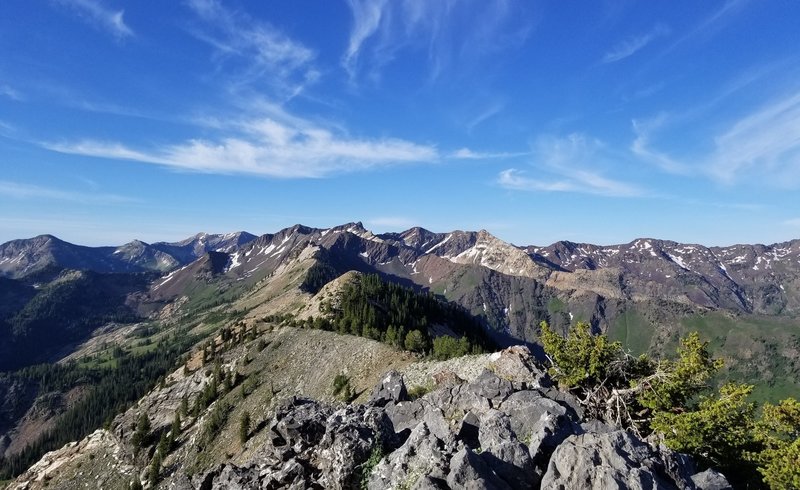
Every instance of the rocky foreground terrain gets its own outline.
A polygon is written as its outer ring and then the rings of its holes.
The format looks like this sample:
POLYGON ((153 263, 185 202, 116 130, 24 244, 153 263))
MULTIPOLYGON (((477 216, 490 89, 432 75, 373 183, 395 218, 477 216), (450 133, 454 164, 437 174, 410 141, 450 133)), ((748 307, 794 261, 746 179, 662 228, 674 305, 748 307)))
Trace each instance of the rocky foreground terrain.
MULTIPOLYGON (((164 461, 155 487, 183 489, 263 488, 480 489, 534 488, 591 489, 601 488, 666 489, 730 489, 725 477, 711 470, 699 471, 690 458, 670 451, 656 441, 643 441, 628 433, 584 417, 578 401, 555 388, 526 348, 517 346, 489 355, 469 356, 444 362, 418 362, 397 357, 394 369, 379 378, 374 388, 351 403, 315 400, 301 393, 298 385, 286 386, 269 401, 258 391, 238 401, 249 408, 255 423, 246 443, 230 442, 237 417, 231 417, 213 443, 201 443, 201 428, 215 406, 194 418, 185 418, 174 449, 164 461)), ((109 428, 49 454, 11 484, 10 489, 60 488, 126 488, 136 479, 148 487, 148 464, 155 445, 135 451, 131 443, 133 421, 147 412, 155 435, 167 432, 183 396, 201 392, 210 379, 202 368, 192 374, 172 373, 165 387, 150 392, 138 405, 116 418, 109 428)), ((336 333, 312 332, 317 340, 338 341, 336 333)), ((301 337, 304 332, 280 332, 266 334, 292 342, 287 335, 301 337)), ((364 344, 360 358, 371 348, 384 348, 368 340, 350 338, 364 344)), ((227 355, 229 362, 242 353, 227 355)), ((214 403, 227 403, 228 397, 214 403)))

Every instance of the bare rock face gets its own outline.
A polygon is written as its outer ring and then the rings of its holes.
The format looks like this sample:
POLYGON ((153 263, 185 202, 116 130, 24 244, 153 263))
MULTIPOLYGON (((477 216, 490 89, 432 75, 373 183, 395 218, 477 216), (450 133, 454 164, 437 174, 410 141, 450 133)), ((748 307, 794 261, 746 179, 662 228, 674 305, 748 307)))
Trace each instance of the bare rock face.
POLYGON ((719 473, 696 473, 689 458, 652 445, 596 421, 582 421, 571 399, 553 400, 549 380, 525 348, 514 347, 492 356, 494 363, 471 381, 447 382, 417 400, 409 400, 402 375, 391 371, 380 381, 367 405, 338 408, 309 400, 293 398, 278 410, 269 426, 269 441, 247 466, 223 465, 195 481, 195 488, 290 488, 529 489, 533 488, 590 489, 600 488, 667 489, 724 488, 727 483, 719 473))
MULTIPOLYGON (((722 490, 730 487, 723 476, 710 470, 698 474, 691 459, 658 445, 658 441, 647 442, 595 420, 584 420, 574 406, 578 402, 553 388, 526 348, 515 347, 491 356, 496 360, 469 380, 451 378, 417 400, 409 400, 403 376, 391 371, 380 380, 370 400, 364 405, 329 404, 297 396, 282 400, 257 429, 258 435, 239 459, 215 460, 198 473, 193 473, 180 449, 174 452, 162 470, 169 474, 157 487, 181 490, 242 489, 452 489, 641 489, 722 490), (501 360, 518 366, 517 371, 497 362, 501 360)), ((131 425, 115 421, 115 432, 99 431, 79 443, 72 443, 48 455, 12 484, 12 488, 75 488, 100 482, 102 488, 124 488, 135 478, 144 479, 143 465, 130 457, 122 429, 131 425)), ((138 406, 152 409, 154 431, 168 419, 159 415, 168 412, 176 400, 203 383, 202 374, 194 374, 150 393, 138 406)))
MULTIPOLYGON (((569 437, 554 450, 541 484, 543 488, 596 489, 676 489, 686 490, 700 488, 693 480, 693 466, 689 460, 668 450, 662 451, 649 445, 623 430, 604 433, 588 433, 569 437)), ((713 476, 700 474, 697 481, 724 481, 724 477, 715 472, 713 476)))
POLYGON ((279 407, 269 426, 270 440, 246 466, 223 465, 195 480, 195 488, 211 489, 244 488, 311 488, 342 489, 357 488, 361 477, 360 466, 370 455, 374 447, 392 443, 393 435, 389 420, 381 410, 364 405, 353 405, 338 409, 312 400, 292 398, 279 407))

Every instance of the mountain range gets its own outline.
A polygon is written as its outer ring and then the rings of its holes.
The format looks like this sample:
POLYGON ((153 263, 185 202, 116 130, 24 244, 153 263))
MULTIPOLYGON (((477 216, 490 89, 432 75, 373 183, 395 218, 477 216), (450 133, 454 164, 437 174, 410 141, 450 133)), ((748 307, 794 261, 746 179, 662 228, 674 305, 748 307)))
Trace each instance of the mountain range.
MULTIPOLYGON (((524 343, 540 360, 539 323, 545 321, 561 332, 584 320, 635 354, 674 355, 679 338, 695 330, 726 363, 718 382, 730 379, 755 383, 754 398, 774 401, 800 392, 800 240, 777 244, 713 247, 642 238, 622 245, 603 246, 562 241, 548 246, 518 246, 502 241, 485 230, 436 233, 417 227, 402 232, 375 234, 356 222, 325 229, 296 225, 261 237, 244 232, 215 235, 202 233, 176 243, 135 241, 118 247, 84 247, 47 235, 0 244, 0 455, 5 475, 16 475, 43 454, 112 420, 124 447, 136 402, 158 376, 166 376, 176 361, 185 362, 185 372, 197 372, 190 391, 195 394, 210 378, 196 370, 200 360, 231 347, 231 336, 242 341, 247 331, 273 332, 276 351, 261 356, 251 348, 256 334, 249 335, 250 351, 231 351, 231 366, 246 366, 255 357, 262 358, 258 379, 269 378, 271 397, 279 378, 298 393, 326 397, 319 366, 297 367, 298 359, 319 357, 328 348, 325 384, 339 371, 362 374, 361 390, 368 390, 382 373, 402 358, 387 346, 335 335, 314 341, 318 353, 308 352, 310 338, 280 329, 288 325, 332 329, 393 343, 391 332, 376 329, 377 316, 394 319, 401 342, 409 328, 422 328, 431 337, 468 335, 472 346, 492 344, 497 348, 524 343), (369 276, 402 289, 381 289, 369 276), (351 351, 361 349, 364 357, 350 359, 351 351), (365 368, 381 358, 381 367, 365 368), (450 305, 446 308, 433 307, 438 301, 450 305), (404 305, 398 317, 394 304, 404 305)), ((207 471, 212 461, 194 461, 207 471)))
MULTIPOLYGON (((800 308, 800 240, 768 245, 741 245, 714 247, 643 238, 625 244, 604 246, 561 241, 548 246, 518 246, 502 241, 485 230, 436 233, 417 227, 402 232, 375 234, 356 222, 325 229, 297 225, 261 237, 244 232, 215 235, 202 233, 177 243, 135 241, 119 247, 83 247, 46 235, 0 244, 1 294, 7 297, 0 321, 12 333, 31 335, 24 318, 36 315, 34 306, 53 303, 41 299, 75 278, 93 274, 94 283, 114 281, 127 285, 113 295, 101 294, 100 304, 115 307, 67 336, 57 335, 60 341, 79 341, 114 315, 146 317, 182 297, 196 304, 214 296, 228 300, 264 287, 280 270, 298 266, 297 277, 312 271, 315 281, 305 281, 301 288, 305 294, 314 294, 327 282, 351 270, 379 274, 387 280, 426 291, 463 306, 481 321, 489 335, 501 346, 525 341, 536 350, 538 324, 544 319, 563 331, 572 323, 585 320, 636 352, 655 351, 670 352, 680 335, 694 328, 733 358, 728 369, 782 384, 788 381, 773 379, 775 371, 789 369, 789 386, 796 385, 798 331, 800 308), (770 357, 761 354, 773 351, 777 354, 770 357)), ((286 313, 296 313, 303 298, 281 307, 286 313)), ((53 354, 59 349, 42 349, 36 334, 36 352, 53 354)), ((5 349, 24 353, 26 348, 11 348, 5 335, 5 349)))

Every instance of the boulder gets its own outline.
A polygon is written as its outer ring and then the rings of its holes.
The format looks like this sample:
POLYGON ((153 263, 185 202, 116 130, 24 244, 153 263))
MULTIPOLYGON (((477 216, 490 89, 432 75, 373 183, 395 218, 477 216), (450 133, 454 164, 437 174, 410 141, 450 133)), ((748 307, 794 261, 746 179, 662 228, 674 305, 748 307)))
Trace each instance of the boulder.
POLYGON ((378 385, 374 389, 369 399, 368 403, 375 406, 384 406, 390 403, 398 403, 410 400, 402 375, 396 371, 391 371, 386 374, 378 385))
POLYGON ((657 450, 624 431, 616 431, 602 434, 590 433, 571 436, 558 446, 553 453, 541 483, 541 488, 565 488, 578 490, 585 489, 631 489, 635 490, 656 489, 689 489, 694 487, 690 480, 675 479, 665 471, 668 464, 657 450))
POLYGON ((724 476, 720 473, 711 469, 695 474, 690 478, 698 490, 732 490, 732 487, 724 476))
POLYGON ((558 418, 567 419, 567 409, 557 402, 543 396, 540 392, 533 390, 526 390, 513 393, 500 405, 499 409, 509 415, 511 427, 515 434, 520 438, 526 438, 531 432, 539 421, 542 415, 546 413, 558 418))
POLYGON ((500 478, 513 488, 531 488, 538 482, 541 475, 535 468, 527 447, 518 440, 511 428, 509 418, 506 414, 495 410, 491 410, 482 416, 480 420, 479 437, 480 446, 482 450, 480 457, 493 471, 500 478))
POLYGON ((484 461, 481 457, 468 448, 463 448, 454 455, 450 461, 450 471, 447 477, 447 484, 453 489, 482 490, 504 490, 512 488, 495 475, 492 470, 484 461))
POLYGON ((505 349, 492 355, 491 360, 490 368, 498 377, 508 380, 512 382, 521 389, 527 389, 546 388, 552 386, 550 379, 545 370, 540 367, 527 346, 521 345, 517 345, 505 349))
POLYGON ((416 485, 433 485, 438 479, 443 481, 448 471, 448 463, 449 455, 445 449, 444 443, 434 435, 424 421, 415 427, 404 444, 399 448, 381 460, 371 472, 368 483, 368 489, 403 488, 416 488, 416 485), (425 481, 422 477, 428 477, 425 481))

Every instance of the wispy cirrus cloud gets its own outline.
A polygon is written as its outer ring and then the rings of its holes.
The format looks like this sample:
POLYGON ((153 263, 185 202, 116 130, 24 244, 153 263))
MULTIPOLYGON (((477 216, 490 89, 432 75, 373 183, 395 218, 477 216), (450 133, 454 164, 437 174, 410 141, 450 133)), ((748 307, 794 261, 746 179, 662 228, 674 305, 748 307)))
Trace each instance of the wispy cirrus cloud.
POLYGON ((99 30, 103 30, 111 34, 116 38, 120 40, 134 36, 134 31, 124 22, 124 10, 115 11, 106 7, 100 2, 96 0, 52 0, 56 3, 66 7, 76 14, 83 20, 99 30))
POLYGON ((186 4, 199 22, 194 24, 188 31, 195 37, 211 46, 214 50, 214 57, 225 73, 231 74, 233 89, 238 89, 242 85, 256 84, 271 87, 274 96, 283 99, 289 99, 301 93, 307 86, 316 82, 320 75, 314 64, 316 57, 315 51, 288 36, 282 31, 269 23, 255 19, 243 12, 228 9, 217 0, 189 0, 186 4))
POLYGON ((216 140, 193 139, 150 150, 132 148, 121 143, 87 140, 74 142, 44 143, 45 147, 58 152, 96 157, 135 161, 195 172, 229 174, 245 174, 281 178, 318 178, 340 173, 359 171, 402 164, 436 162, 439 158, 439 152, 435 147, 395 138, 356 138, 295 117, 285 121, 264 117, 240 122, 226 129, 236 133, 216 140))
POLYGON ((62 153, 147 163, 184 171, 223 174, 240 174, 279 178, 317 178, 396 165, 436 162, 442 157, 435 146, 391 137, 352 136, 346 126, 326 121, 305 118, 288 111, 286 102, 303 91, 318 75, 315 67, 316 53, 280 30, 241 11, 230 9, 217 0, 188 0, 186 4, 195 17, 189 33, 212 47, 222 81, 222 90, 232 94, 222 105, 211 109, 211 116, 185 122, 204 135, 156 145, 132 145, 123 140, 111 140, 88 137, 66 141, 41 141, 40 146, 62 153))
MULTIPOLYGON (((632 155, 669 173, 708 178, 721 184, 732 185, 744 182, 765 184, 775 187, 794 188, 800 186, 800 91, 794 91, 769 101, 730 121, 714 124, 722 129, 707 136, 711 147, 708 151, 691 154, 682 158, 676 158, 657 148, 655 143, 659 130, 668 123, 674 126, 677 122, 663 115, 646 121, 632 121, 636 136, 630 147, 632 155)), ((685 121, 685 117, 673 116, 678 122, 685 121)))
POLYGON ((506 102, 496 101, 487 106, 484 110, 467 122, 466 126, 468 131, 471 132, 479 125, 498 114, 505 108, 506 102))
POLYGON ((680 175, 689 175, 694 171, 687 165, 671 157, 665 153, 654 149, 651 145, 651 135, 668 120, 666 115, 663 114, 648 120, 633 120, 632 123, 633 130, 636 136, 630 147, 630 151, 636 156, 647 163, 656 167, 668 173, 680 175))
POLYGON ((608 177, 594 168, 612 158, 605 154, 606 149, 601 142, 581 134, 574 133, 566 137, 554 137, 550 136, 540 137, 536 142, 534 154, 537 178, 531 178, 526 171, 512 168, 501 171, 495 182, 506 189, 522 191, 557 192, 570 192, 615 197, 636 197, 644 195, 644 190, 637 185, 608 177))
POLYGON ((406 49, 426 51, 430 79, 435 80, 442 74, 456 65, 462 66, 502 49, 521 44, 527 37, 534 25, 531 19, 524 14, 521 3, 504 0, 489 3, 475 0, 432 2, 425 0, 347 0, 353 19, 348 45, 342 57, 342 65, 352 81, 356 81, 364 72, 372 79, 379 79, 381 69, 393 61, 400 52, 406 49))
POLYGON ((449 158, 460 160, 477 160, 498 159, 511 158, 529 155, 531 152, 487 152, 475 151, 467 147, 463 147, 448 154, 449 158))
POLYGON ((2 84, 0 87, 0 96, 2 96, 15 101, 23 101, 24 99, 23 95, 19 91, 12 87, 8 85, 2 84))
POLYGON ((707 169, 713 178, 724 183, 733 183, 747 175, 751 178, 759 174, 779 186, 800 186, 800 91, 776 100, 737 120, 730 128, 714 138, 715 148, 708 160, 707 169))
POLYGON ((666 25, 658 24, 647 33, 637 36, 629 38, 616 45, 604 55, 601 61, 603 63, 611 63, 619 61, 632 56, 644 48, 653 41, 658 38, 668 35, 670 31, 666 25))
POLYGON ((86 203, 92 203, 117 204, 139 202, 132 198, 115 194, 107 194, 94 192, 88 193, 64 190, 17 182, 0 180, 0 196, 16 199, 40 199, 86 203))

